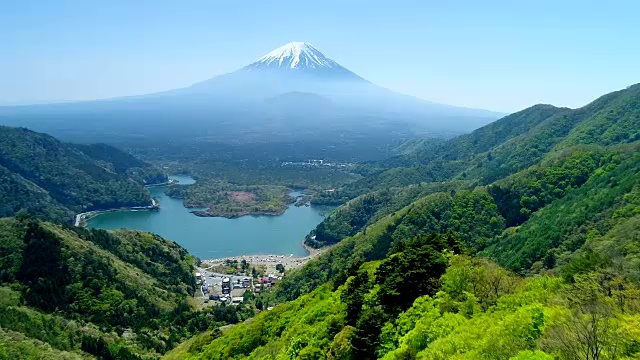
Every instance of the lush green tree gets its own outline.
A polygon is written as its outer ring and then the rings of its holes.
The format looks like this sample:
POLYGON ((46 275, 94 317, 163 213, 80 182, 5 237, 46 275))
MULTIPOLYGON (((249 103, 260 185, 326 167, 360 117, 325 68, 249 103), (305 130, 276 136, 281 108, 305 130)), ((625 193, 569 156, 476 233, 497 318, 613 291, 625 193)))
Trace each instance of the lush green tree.
POLYGON ((24 288, 24 296, 27 303, 32 306, 51 312, 57 310, 63 310, 67 308, 67 300, 66 287, 70 282, 67 266, 62 255, 62 245, 59 238, 40 226, 39 222, 29 221, 24 237, 24 247, 21 267, 17 274, 17 279, 28 286, 24 288))
POLYGON ((375 273, 375 283, 381 286, 378 293, 380 303, 386 312, 390 314, 396 314, 408 308, 416 298, 422 295, 433 295, 437 291, 439 278, 445 271, 448 263, 443 251, 448 250, 449 240, 453 235, 442 236, 435 234, 432 234, 404 242, 393 250, 401 250, 391 255, 379 265, 375 273))
POLYGON ((345 319, 347 325, 355 326, 359 318, 362 311, 362 306, 364 303, 364 297, 371 287, 370 280, 367 271, 359 271, 354 277, 350 277, 341 293, 341 302, 345 304, 347 308, 345 319))

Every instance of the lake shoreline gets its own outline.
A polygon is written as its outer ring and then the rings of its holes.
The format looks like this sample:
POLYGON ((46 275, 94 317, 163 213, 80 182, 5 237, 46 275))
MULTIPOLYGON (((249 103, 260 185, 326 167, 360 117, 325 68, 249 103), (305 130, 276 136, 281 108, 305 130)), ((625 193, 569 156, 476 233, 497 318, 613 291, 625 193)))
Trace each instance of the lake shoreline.
POLYGON ((145 185, 146 188, 151 188, 155 187, 168 186, 178 184, 178 181, 176 180, 171 180, 171 179, 167 181, 168 182, 145 185))
MULTIPOLYGON (((279 216, 283 215, 286 211, 288 206, 283 209, 276 211, 244 211, 232 213, 216 212, 212 212, 209 210, 201 210, 191 211, 192 214, 199 217, 220 217, 228 219, 234 219, 239 218, 245 216, 279 216)), ((190 207, 185 206, 186 209, 190 207)))
MULTIPOLYGON (((160 203, 159 211, 141 211, 137 209, 122 208, 82 213, 77 216, 78 225, 109 230, 113 230, 125 228, 154 233, 176 242, 187 249, 192 254, 201 259, 223 258, 248 254, 278 254, 288 256, 292 254, 297 257, 303 258, 316 254, 316 250, 310 250, 300 242, 319 224, 331 209, 302 206, 298 207, 291 201, 278 217, 272 212, 268 215, 264 214, 227 218, 218 216, 214 217, 206 217, 196 216, 192 211, 205 209, 188 209, 182 200, 169 197, 165 191, 166 187, 150 187, 151 196, 160 203)), ((177 179, 180 184, 184 183, 189 184, 192 179, 180 176, 171 179, 177 179)), ((296 193, 293 198, 297 199, 300 195, 296 193)))
POLYGON ((203 268, 208 267, 209 268, 222 265, 227 261, 236 261, 240 262, 244 259, 250 266, 267 266, 267 273, 275 273, 275 265, 279 264, 283 264, 286 270, 298 268, 303 266, 308 262, 328 251, 333 246, 326 246, 319 249, 311 248, 303 242, 299 243, 307 252, 307 256, 297 256, 292 254, 288 255, 276 254, 256 254, 231 256, 220 258, 205 259, 201 260, 202 266, 203 268))
MULTIPOLYGON (((126 207, 96 210, 76 214, 74 217, 74 226, 79 227, 86 227, 90 219, 96 216, 107 213, 114 212, 122 212, 153 211, 158 211, 160 206, 158 201, 152 197, 152 205, 148 206, 134 207, 126 207)), ((150 188, 174 185, 178 183, 178 181, 170 178, 167 182, 161 183, 149 184, 144 186, 146 189, 150 188)))
POLYGON ((127 212, 150 211, 158 211, 160 208, 159 202, 152 198, 152 205, 141 207, 128 207, 118 208, 99 210, 95 210, 87 212, 76 214, 74 218, 74 226, 79 227, 86 227, 89 220, 94 217, 103 214, 113 212, 127 212))
MULTIPOLYGON (((233 210, 229 210, 229 203, 212 203, 188 201, 183 193, 178 195, 169 193, 165 193, 169 198, 183 201, 183 206, 187 209, 199 209, 189 211, 194 215, 200 217, 217 217, 229 219, 234 219, 246 216, 280 216, 284 214, 291 205, 301 206, 309 203, 311 196, 299 192, 300 190, 290 187, 286 187, 286 191, 283 193, 284 197, 283 201, 274 206, 270 209, 265 208, 264 204, 258 203, 231 202, 231 205, 236 205, 233 210), (300 195, 290 196, 294 193, 298 193, 300 195), (304 197, 305 203, 299 200, 304 197), (257 210, 251 210, 257 208, 257 210)), ((228 194, 239 193, 235 191, 229 191, 228 194)), ((249 192, 244 194, 252 195, 249 192)))

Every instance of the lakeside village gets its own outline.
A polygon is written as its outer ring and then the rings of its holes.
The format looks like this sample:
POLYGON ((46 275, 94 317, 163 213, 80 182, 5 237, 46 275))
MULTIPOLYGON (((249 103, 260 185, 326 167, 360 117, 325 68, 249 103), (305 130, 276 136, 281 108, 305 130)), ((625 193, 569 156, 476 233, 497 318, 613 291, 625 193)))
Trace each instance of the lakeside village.
POLYGON ((302 266, 320 252, 316 250, 306 257, 287 256, 281 255, 247 255, 221 259, 203 260, 196 270, 195 278, 200 291, 196 292, 196 301, 201 307, 213 306, 222 304, 231 305, 238 305, 243 303, 249 294, 257 294, 271 287, 281 280, 285 271, 302 266))

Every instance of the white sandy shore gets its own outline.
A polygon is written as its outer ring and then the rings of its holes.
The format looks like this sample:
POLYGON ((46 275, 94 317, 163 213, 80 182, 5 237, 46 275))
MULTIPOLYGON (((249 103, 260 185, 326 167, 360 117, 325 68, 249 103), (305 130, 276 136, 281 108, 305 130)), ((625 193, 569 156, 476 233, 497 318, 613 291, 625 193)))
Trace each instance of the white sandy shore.
POLYGON ((320 249, 314 249, 307 246, 303 245, 309 253, 309 255, 303 257, 291 255, 265 254, 244 255, 213 259, 202 260, 202 267, 210 267, 224 264, 224 262, 228 260, 242 262, 242 260, 247 261, 250 265, 255 266, 264 265, 269 269, 274 268, 278 264, 283 264, 287 270, 300 267, 327 250, 328 250, 328 247, 320 249))
POLYGON ((224 258, 203 260, 202 265, 203 268, 211 267, 224 264, 226 260, 242 262, 243 259, 252 266, 266 266, 268 270, 275 269, 276 264, 280 264, 284 265, 285 269, 290 269, 297 268, 302 266, 311 259, 311 256, 302 257, 298 257, 290 255, 282 255, 268 254, 266 255, 248 255, 229 257, 224 258))

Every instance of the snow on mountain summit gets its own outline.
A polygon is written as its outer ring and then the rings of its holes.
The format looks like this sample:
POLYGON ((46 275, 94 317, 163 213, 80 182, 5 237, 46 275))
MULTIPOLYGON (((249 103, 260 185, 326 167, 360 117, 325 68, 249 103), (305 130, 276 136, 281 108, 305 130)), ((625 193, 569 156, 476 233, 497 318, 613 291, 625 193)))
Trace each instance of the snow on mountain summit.
POLYGON ((326 57, 318 50, 310 44, 303 42, 291 42, 272 51, 262 57, 249 66, 256 68, 284 68, 297 69, 310 68, 314 69, 323 68, 342 68, 338 63, 326 57))
MULTIPOLYGON (((345 90, 347 85, 354 87, 370 83, 326 56, 309 43, 301 42, 291 42, 272 51, 263 56, 256 61, 233 72, 225 74, 194 84, 187 89, 192 92, 208 92, 219 91, 228 95, 233 89, 237 89, 245 97, 252 92, 273 96, 286 92, 297 91, 313 93, 334 94, 345 90)), ((354 92, 367 92, 360 89, 354 92)))

